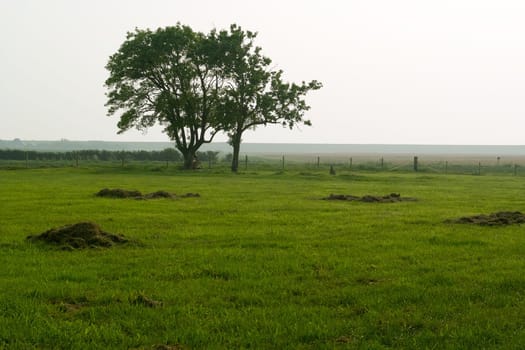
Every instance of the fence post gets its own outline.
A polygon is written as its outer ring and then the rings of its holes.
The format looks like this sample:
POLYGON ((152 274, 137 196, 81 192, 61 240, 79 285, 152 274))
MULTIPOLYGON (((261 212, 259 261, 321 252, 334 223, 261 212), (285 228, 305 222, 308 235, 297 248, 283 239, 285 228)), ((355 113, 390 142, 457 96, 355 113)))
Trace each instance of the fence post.
POLYGON ((29 161, 28 152, 27 149, 25 153, 26 159, 26 168, 29 168, 29 161))
POLYGON ((448 161, 445 161, 445 174, 449 173, 448 172, 448 161))
POLYGON ((380 164, 382 171, 384 167, 384 159, 383 156, 380 160, 380 164))
POLYGON ((282 159, 282 170, 286 169, 285 168, 285 157, 283 154, 282 159))
POLYGON ((353 161, 352 157, 350 157, 349 162, 349 168, 352 169, 352 165, 353 161))
POLYGON ((321 167, 320 166, 320 158, 318 155, 317 160, 317 168, 321 167))
POLYGON ((478 175, 481 175, 481 162, 479 162, 478 165, 478 175))
POLYGON ((518 168, 517 164, 514 164, 514 176, 517 176, 517 166, 518 168))
POLYGON ((415 172, 418 172, 418 157, 416 156, 414 156, 413 163, 413 168, 415 172))

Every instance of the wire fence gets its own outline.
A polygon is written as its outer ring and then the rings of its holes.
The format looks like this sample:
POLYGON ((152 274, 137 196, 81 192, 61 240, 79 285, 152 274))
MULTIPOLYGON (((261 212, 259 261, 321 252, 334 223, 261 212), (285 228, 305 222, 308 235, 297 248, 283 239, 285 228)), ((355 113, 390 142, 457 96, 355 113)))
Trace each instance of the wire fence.
POLYGON ((244 155, 239 165, 239 169, 245 171, 254 170, 298 170, 323 171, 335 173, 339 171, 401 173, 443 174, 480 175, 510 175, 514 176, 525 175, 523 167, 525 163, 525 158, 518 158, 501 161, 501 157, 493 159, 486 157, 450 157, 450 159, 441 159, 434 157, 403 157, 397 156, 390 160, 385 157, 372 158, 368 156, 341 158, 328 157, 324 159, 320 156, 307 158, 294 156, 266 157, 244 155))
MULTIPOLYGON (((238 171, 242 172, 267 171, 315 171, 336 174, 340 172, 370 172, 399 173, 444 174, 481 175, 509 175, 516 176, 525 175, 525 158, 517 158, 504 161, 499 157, 495 159, 471 156, 467 157, 454 157, 439 159, 434 156, 426 158, 425 156, 411 157, 396 156, 391 158, 383 157, 359 156, 355 157, 331 157, 296 155, 244 155, 240 157, 238 171)), ((129 160, 125 158, 119 159, 103 160, 95 158, 63 158, 57 157, 53 159, 40 158, 17 160, 0 160, 0 169, 19 169, 85 167, 123 168, 127 169, 142 168, 154 171, 178 170, 182 169, 182 160, 129 160)), ((231 166, 230 159, 217 157, 216 159, 210 159, 200 160, 195 170, 229 171, 231 166)))

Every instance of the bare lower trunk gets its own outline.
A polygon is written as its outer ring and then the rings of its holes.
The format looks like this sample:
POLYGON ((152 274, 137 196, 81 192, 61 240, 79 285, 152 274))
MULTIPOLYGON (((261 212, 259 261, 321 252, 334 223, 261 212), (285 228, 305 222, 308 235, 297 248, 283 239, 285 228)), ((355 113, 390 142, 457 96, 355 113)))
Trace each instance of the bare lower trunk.
POLYGON ((186 149, 184 150, 179 149, 179 150, 182 154, 184 160, 183 167, 186 170, 194 169, 196 164, 195 151, 186 149))
POLYGON ((239 162, 239 157, 241 140, 240 137, 235 137, 237 138, 232 138, 231 143, 231 144, 233 148, 233 154, 231 168, 232 172, 238 172, 239 162))

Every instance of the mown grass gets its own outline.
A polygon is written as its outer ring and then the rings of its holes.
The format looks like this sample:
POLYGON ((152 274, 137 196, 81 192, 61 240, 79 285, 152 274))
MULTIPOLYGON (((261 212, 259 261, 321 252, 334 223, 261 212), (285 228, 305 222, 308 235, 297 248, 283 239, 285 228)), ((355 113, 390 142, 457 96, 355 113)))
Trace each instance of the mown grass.
POLYGON ((58 349, 151 349, 160 344, 189 348, 296 348, 309 349, 330 348, 476 349, 487 348, 520 349, 525 343, 525 232, 522 226, 490 227, 445 224, 444 219, 503 210, 525 210, 523 178, 508 176, 469 176, 338 172, 336 177, 310 169, 283 172, 263 171, 234 175, 217 171, 180 172, 174 169, 158 171, 140 169, 72 168, 56 169, 0 170, 0 348, 13 349, 49 348, 58 349), (104 230, 139 240, 142 244, 102 249, 67 251, 26 242, 25 237, 55 227, 86 220, 97 222, 104 230), (160 199, 146 201, 98 198, 93 194, 107 186, 151 192, 162 189, 173 193, 199 192, 202 197, 173 200, 160 199), (331 193, 360 195, 395 193, 419 199, 415 202, 380 204, 320 200, 331 193), (143 299, 160 302, 151 307, 143 299))

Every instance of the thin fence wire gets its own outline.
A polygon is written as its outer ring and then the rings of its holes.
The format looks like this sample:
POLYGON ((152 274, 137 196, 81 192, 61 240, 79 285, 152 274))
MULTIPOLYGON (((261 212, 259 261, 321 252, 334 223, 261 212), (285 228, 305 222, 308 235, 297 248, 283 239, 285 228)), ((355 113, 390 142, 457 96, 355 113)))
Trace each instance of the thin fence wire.
POLYGON ((418 157, 417 166, 416 171, 413 159, 402 161, 398 159, 390 163, 386 157, 375 159, 365 159, 359 160, 349 157, 350 161, 332 160, 324 161, 318 157, 314 157, 308 160, 298 160, 287 156, 279 159, 275 158, 271 159, 265 158, 250 157, 249 163, 245 165, 245 169, 254 171, 259 170, 296 170, 301 168, 311 170, 316 170, 329 172, 331 167, 336 171, 350 171, 357 172, 361 171, 376 172, 386 172, 421 173, 461 175, 519 175, 522 165, 515 162, 504 164, 498 163, 482 162, 473 157, 467 160, 433 160, 425 161, 424 157, 418 157), (282 159, 290 159, 285 161, 282 159))
MULTIPOLYGON (((268 171, 303 171, 303 170, 324 172, 329 173, 331 167, 336 173, 341 171, 350 172, 388 172, 416 173, 476 175, 511 175, 518 176, 523 175, 521 169, 525 163, 525 156, 522 164, 515 161, 509 163, 481 161, 473 157, 467 160, 448 159, 436 160, 425 160, 425 157, 418 157, 416 172, 414 160, 409 157, 404 160, 398 157, 390 162, 387 157, 373 158, 348 157, 344 159, 324 159, 320 156, 308 158, 287 155, 268 157, 257 155, 241 155, 239 165, 239 172, 268 171)), ((161 171, 167 169, 176 171, 182 168, 182 162, 167 160, 152 161, 128 160, 73 159, 59 159, 54 160, 38 159, 10 160, 0 160, 0 169, 46 168, 89 167, 141 168, 161 171)), ((230 162, 224 158, 213 161, 202 161, 199 168, 202 171, 210 170, 217 171, 222 170, 227 172, 230 168, 230 162)))

